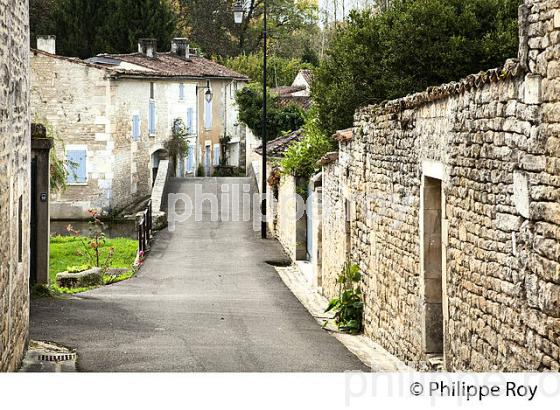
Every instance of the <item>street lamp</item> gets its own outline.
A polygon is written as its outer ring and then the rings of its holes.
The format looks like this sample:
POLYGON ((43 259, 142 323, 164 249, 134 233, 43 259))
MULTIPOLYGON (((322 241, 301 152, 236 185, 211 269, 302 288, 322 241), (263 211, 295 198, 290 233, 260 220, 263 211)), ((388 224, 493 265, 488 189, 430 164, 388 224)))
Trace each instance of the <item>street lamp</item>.
POLYGON ((209 103, 211 102, 213 97, 212 93, 210 89, 208 89, 205 93, 205 99, 207 103, 209 103))
MULTIPOLYGON (((267 144, 267 1, 265 0, 263 2, 264 11, 263 9, 263 98, 261 123, 262 131, 262 168, 261 172, 262 178, 262 192, 261 211, 262 215, 261 228, 261 237, 266 240, 267 236, 267 225, 266 221, 267 217, 267 167, 267 152, 266 148, 267 144)), ((238 0, 233 8, 234 16, 234 20, 237 25, 242 23, 245 10, 242 1, 238 0)))
POLYGON ((243 21, 244 12, 244 8, 242 3, 241 1, 237 1, 233 8, 234 18, 235 24, 241 24, 243 21))

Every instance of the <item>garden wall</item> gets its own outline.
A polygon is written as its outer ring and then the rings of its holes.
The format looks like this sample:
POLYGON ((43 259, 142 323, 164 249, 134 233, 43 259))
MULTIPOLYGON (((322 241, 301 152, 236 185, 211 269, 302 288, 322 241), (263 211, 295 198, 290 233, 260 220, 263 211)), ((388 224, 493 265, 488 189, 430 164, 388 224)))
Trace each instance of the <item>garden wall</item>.
POLYGON ((365 299, 365 334, 408 363, 418 368, 437 367, 437 360, 442 357, 444 369, 484 371, 560 370, 560 0, 526 1, 520 12, 520 60, 509 60, 503 68, 469 76, 462 81, 431 88, 427 91, 357 111, 352 139, 340 143, 340 159, 323 167, 323 208, 323 228, 323 291, 329 296, 335 296, 335 278, 347 256, 359 265, 364 275, 362 287, 365 299))

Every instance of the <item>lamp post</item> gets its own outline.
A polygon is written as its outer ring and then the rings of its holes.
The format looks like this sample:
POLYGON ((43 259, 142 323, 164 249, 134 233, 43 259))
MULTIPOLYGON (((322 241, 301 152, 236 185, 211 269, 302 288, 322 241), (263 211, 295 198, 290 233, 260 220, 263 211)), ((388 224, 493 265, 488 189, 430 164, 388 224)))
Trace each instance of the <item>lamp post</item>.
MULTIPOLYGON (((264 0, 263 5, 264 9, 263 14, 263 99, 261 125, 262 129, 261 133, 262 137, 262 168, 261 172, 262 180, 262 192, 261 211, 262 215, 261 226, 261 235, 262 239, 267 239, 267 225, 266 221, 267 217, 267 167, 267 151, 266 147, 267 143, 267 1, 264 0)), ((233 8, 234 16, 234 20, 236 24, 242 24, 245 10, 242 1, 238 0, 233 8)))

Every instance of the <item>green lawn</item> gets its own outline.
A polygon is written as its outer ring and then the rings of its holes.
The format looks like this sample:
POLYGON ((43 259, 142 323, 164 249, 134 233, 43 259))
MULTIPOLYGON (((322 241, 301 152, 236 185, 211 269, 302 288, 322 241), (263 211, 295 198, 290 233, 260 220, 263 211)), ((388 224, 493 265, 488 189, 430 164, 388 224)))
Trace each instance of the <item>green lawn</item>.
MULTIPOLYGON (((60 272, 66 271, 68 267, 83 265, 87 263, 87 259, 80 254, 85 252, 80 239, 88 240, 84 238, 69 236, 53 236, 50 240, 50 248, 49 275, 51 286, 54 290, 69 293, 76 293, 88 289, 72 289, 72 291, 67 291, 56 286, 56 274, 60 272)), ((100 263, 103 264, 109 251, 109 248, 114 247, 114 255, 109 267, 116 268, 130 268, 130 273, 119 276, 112 281, 113 283, 122 280, 130 278, 133 274, 133 264, 136 258, 138 241, 126 238, 112 238, 107 240, 106 246, 101 250, 100 263)))

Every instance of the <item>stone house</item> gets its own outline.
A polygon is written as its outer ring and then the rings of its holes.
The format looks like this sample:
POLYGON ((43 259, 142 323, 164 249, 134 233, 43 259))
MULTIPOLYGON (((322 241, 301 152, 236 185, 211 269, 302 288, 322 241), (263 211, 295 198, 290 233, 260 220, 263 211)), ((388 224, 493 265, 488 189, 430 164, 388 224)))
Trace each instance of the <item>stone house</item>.
POLYGON ((27 347, 29 320, 29 269, 30 257, 29 253, 30 233, 30 163, 31 147, 29 105, 29 58, 28 54, 29 26, 28 1, 0 0, 0 69, 3 73, 0 77, 0 239, 2 245, 0 249, 0 371, 16 371, 27 347))
POLYGON ((284 86, 271 89, 271 93, 276 95, 278 99, 278 104, 281 106, 289 104, 295 104, 300 106, 307 111, 311 105, 311 88, 313 76, 312 70, 306 69, 301 69, 290 86, 284 86))
POLYGON ((321 283, 323 293, 331 298, 337 294, 335 281, 346 259, 358 264, 363 274, 365 334, 407 363, 421 369, 442 367, 450 371, 525 371, 560 370, 560 3, 556 0, 526 0, 520 10, 520 46, 518 60, 508 60, 505 66, 396 100, 357 110, 353 132, 337 133, 340 151, 323 159, 322 204, 322 256, 321 283))
POLYGON ((193 176, 199 174, 210 176, 223 163, 245 169, 245 128, 238 123, 235 92, 249 80, 244 76, 197 55, 188 45, 185 39, 173 39, 170 52, 158 52, 154 39, 141 39, 136 53, 112 55, 104 54, 83 60, 55 55, 55 37, 48 36, 38 39, 38 49, 33 51, 31 60, 32 76, 31 107, 34 118, 54 129, 63 144, 58 144, 59 156, 67 159, 73 165, 68 177, 68 188, 63 192, 57 193, 51 205, 51 217, 55 219, 85 218, 88 209, 97 208, 107 215, 115 214, 128 206, 149 196, 157 174, 159 161, 168 157, 166 146, 175 119, 182 119, 188 130, 189 153, 183 160, 171 158, 176 176, 193 176))

